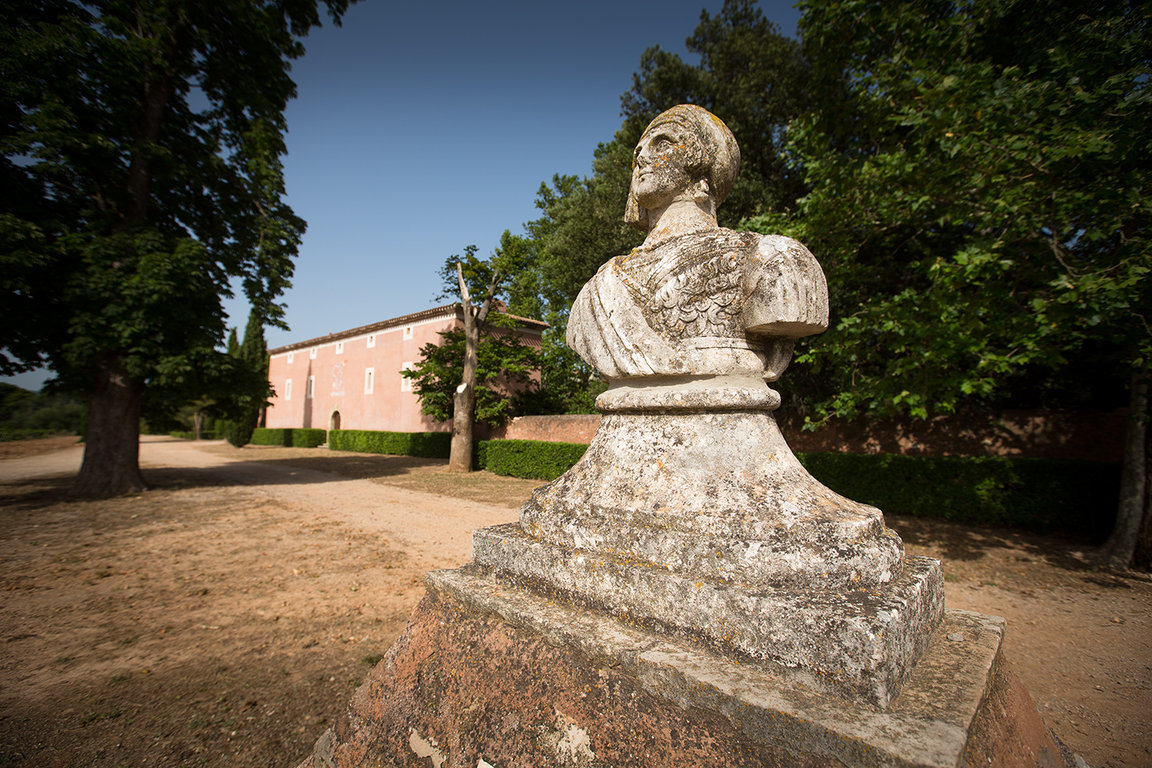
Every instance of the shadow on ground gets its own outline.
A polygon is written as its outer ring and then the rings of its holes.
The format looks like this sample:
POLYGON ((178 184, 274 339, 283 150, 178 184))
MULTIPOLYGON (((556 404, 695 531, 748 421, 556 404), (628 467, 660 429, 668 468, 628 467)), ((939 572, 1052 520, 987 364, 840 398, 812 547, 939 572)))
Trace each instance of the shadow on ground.
MULTIPOLYGON (((402 456, 335 452, 313 449, 251 446, 239 449, 221 443, 199 446, 205 452, 232 460, 227 464, 205 468, 146 467, 143 472, 146 483, 155 490, 329 483, 347 480, 370 480, 421 491, 517 507, 540 481, 527 481, 481 473, 462 475, 448 472, 446 460, 402 456)), ((1033 559, 1107 588, 1128 588, 1126 575, 1096 569, 1094 558, 1097 542, 1010 529, 974 527, 948 521, 887 515, 887 521, 910 547, 931 551, 933 555, 958 564, 973 563, 1011 551, 1016 559, 1033 559)), ((70 500, 68 492, 72 476, 64 476, 0 484, 0 507, 20 512, 70 500)))
MULTIPOLYGON (((429 459, 401 456, 322 455, 302 457, 263 457, 243 458, 228 464, 212 467, 170 467, 144 466, 141 471, 146 485, 153 490, 176 490, 192 488, 235 487, 259 485, 288 485, 336 482, 352 479, 376 479, 393 478, 416 472, 437 473, 447 466, 446 460, 429 459)), ((75 500, 69 493, 76 473, 56 475, 0 483, 0 507, 15 509, 29 509, 75 500)))
POLYGON ((178 488, 195 486, 210 487, 237 485, 279 485, 310 484, 358 479, 374 479, 394 477, 420 471, 432 473, 448 466, 446 460, 420 458, 405 456, 375 456, 328 454, 301 456, 266 456, 242 457, 220 450, 234 461, 226 465, 202 468, 144 467, 143 474, 150 487, 178 488))
POLYGON ((1100 570, 1095 561, 1097 545, 1085 539, 1039 534, 1012 529, 975 527, 947 521, 886 515, 886 523, 899 533, 906 545, 933 550, 946 561, 961 562, 974 562, 984 559, 994 552, 1012 551, 1019 560, 1031 559, 1044 562, 1055 568, 1080 575, 1086 580, 1105 588, 1130 588, 1129 577, 1122 573, 1100 570))

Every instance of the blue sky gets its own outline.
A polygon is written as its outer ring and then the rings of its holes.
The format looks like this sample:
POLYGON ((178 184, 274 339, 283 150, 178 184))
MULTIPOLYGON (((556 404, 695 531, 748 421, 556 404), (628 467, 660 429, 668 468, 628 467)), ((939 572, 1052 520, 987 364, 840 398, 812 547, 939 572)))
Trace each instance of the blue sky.
MULTIPOLYGON (((643 51, 654 44, 688 57, 683 43, 697 25, 701 10, 718 13, 723 0, 504 0, 409 3, 367 0, 350 8, 341 27, 324 26, 306 40, 307 54, 292 65, 299 96, 288 106, 287 200, 309 224, 296 264, 293 286, 283 297, 290 331, 267 330, 270 348, 432 307, 440 288, 436 271, 445 258, 474 243, 485 256, 496 246, 505 228, 520 233, 523 223, 538 217, 534 204, 539 185, 557 173, 588 175, 595 145, 611 139, 620 122, 620 94, 629 89, 643 51)), ((761 0, 760 7, 787 35, 794 35, 799 14, 788 0, 761 0)), ((234 325, 244 326, 248 303, 240 299, 226 302, 234 325)), ((48 375, 40 372, 6 380, 36 390, 48 375)))

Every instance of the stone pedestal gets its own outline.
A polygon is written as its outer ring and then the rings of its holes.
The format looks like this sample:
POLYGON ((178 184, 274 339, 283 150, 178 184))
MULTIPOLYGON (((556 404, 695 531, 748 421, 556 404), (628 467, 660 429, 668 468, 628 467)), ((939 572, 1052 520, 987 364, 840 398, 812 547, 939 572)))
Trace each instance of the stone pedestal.
POLYGON ((857 697, 882 707, 896 695, 941 620, 945 603, 938 561, 906 557, 899 537, 885 526, 880 510, 842 497, 819 483, 804 469, 786 445, 772 413, 780 398, 761 381, 728 377, 670 378, 640 387, 614 386, 597 403, 606 414, 584 458, 560 479, 536 491, 522 509, 519 524, 480 530, 474 536, 475 565, 517 585, 668 633, 696 640, 737 659, 770 668, 777 675, 832 694, 857 697))
POLYGON ((439 768, 541 768, 545 766, 738 768, 746 766, 849 767, 1072 766, 1042 723, 1030 699, 1000 654, 1003 621, 967 612, 948 612, 902 689, 887 708, 818 692, 761 666, 744 664, 690 641, 655 632, 504 584, 490 575, 468 570, 430 573, 427 593, 404 633, 354 696, 347 712, 321 739, 301 768, 412 766, 439 768))

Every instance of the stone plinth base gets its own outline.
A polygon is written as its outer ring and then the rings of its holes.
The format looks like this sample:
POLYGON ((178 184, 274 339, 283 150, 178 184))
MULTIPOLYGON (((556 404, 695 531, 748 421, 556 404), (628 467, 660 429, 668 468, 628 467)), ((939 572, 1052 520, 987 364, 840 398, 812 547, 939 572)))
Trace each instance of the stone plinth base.
POLYGON ((301 768, 412 766, 439 768, 645 767, 838 766, 1068 766, 1026 693, 999 655, 1003 621, 957 610, 948 614, 899 696, 885 709, 828 696, 718 655, 702 647, 621 623, 603 614, 567 606, 473 573, 448 571, 429 574, 428 592, 404 633, 354 696, 347 713, 320 740, 301 768))
POLYGON ((521 510, 519 523, 480 530, 474 534, 474 564, 528 588, 677 634, 699 638, 723 653, 767 664, 803 684, 883 706, 897 694, 943 616, 943 582, 937 561, 906 557, 899 537, 885 526, 880 510, 840 496, 814 479, 789 450, 769 409, 774 392, 765 386, 721 386, 711 379, 687 384, 610 389, 613 406, 667 410, 609 411, 583 458, 562 477, 536 491, 521 510))
POLYGON ((827 590, 763 589, 752 591, 717 580, 684 577, 675 571, 582 550, 571 550, 529 537, 514 523, 474 531, 474 566, 507 581, 573 603, 593 607, 630 621, 699 640, 722 653, 773 669, 774 674, 831 694, 852 696, 883 706, 897 694, 941 620, 944 610, 943 580, 938 560, 908 557, 895 580, 875 589, 827 590))

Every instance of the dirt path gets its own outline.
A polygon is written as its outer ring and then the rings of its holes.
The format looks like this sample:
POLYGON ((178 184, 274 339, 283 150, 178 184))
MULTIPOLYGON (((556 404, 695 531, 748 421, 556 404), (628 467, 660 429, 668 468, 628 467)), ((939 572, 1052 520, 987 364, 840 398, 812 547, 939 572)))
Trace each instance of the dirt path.
MULTIPOLYGON (((308 450, 198 444, 160 439, 143 442, 141 457, 151 492, 113 501, 76 501, 66 497, 67 475, 79 465, 79 450, 44 441, 0 451, 0 639, 0 766, 291 766, 297 763, 401 629, 422 592, 426 570, 460 565, 470 559, 470 533, 475 528, 511 519, 535 483, 478 473, 464 477, 443 472, 443 462, 308 450)), ((949 605, 1007 616, 1010 622, 1006 650, 1054 731, 1094 766, 1152 767, 1152 587, 1147 580, 1092 573, 1075 545, 1041 537, 893 519, 911 550, 944 558, 949 605)))

